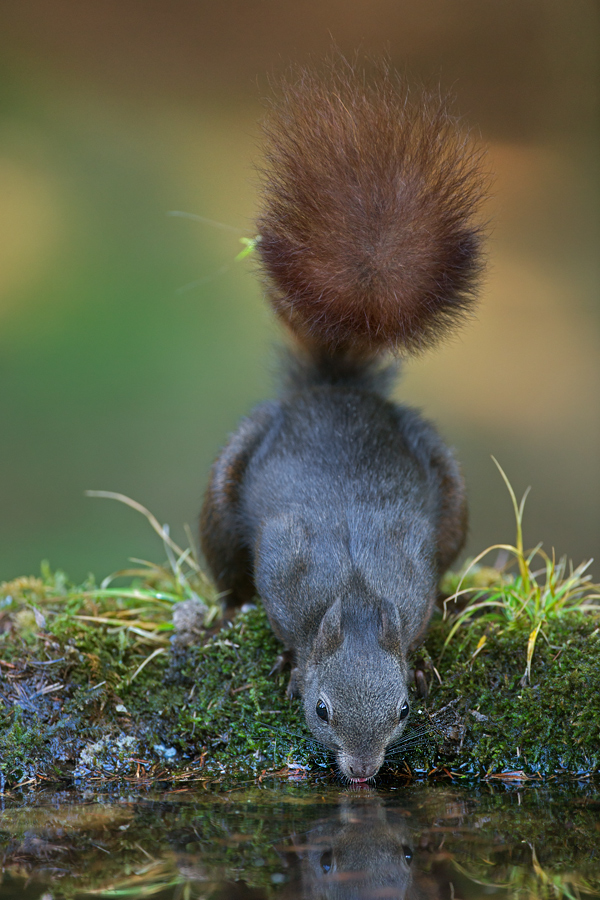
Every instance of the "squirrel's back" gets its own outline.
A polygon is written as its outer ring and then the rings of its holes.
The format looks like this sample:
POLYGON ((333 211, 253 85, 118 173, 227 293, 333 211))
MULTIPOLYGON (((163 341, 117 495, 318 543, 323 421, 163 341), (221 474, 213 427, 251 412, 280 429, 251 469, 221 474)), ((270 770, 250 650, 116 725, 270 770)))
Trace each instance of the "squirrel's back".
POLYGON ((382 349, 418 350, 436 341, 470 309, 480 269, 481 224, 477 216, 487 187, 479 148, 458 126, 443 98, 421 92, 416 96, 384 66, 371 83, 343 59, 330 61, 326 79, 306 69, 281 85, 280 98, 274 102, 265 129, 267 137, 266 161, 262 175, 262 206, 258 221, 260 258, 274 310, 311 354, 369 358, 382 349))

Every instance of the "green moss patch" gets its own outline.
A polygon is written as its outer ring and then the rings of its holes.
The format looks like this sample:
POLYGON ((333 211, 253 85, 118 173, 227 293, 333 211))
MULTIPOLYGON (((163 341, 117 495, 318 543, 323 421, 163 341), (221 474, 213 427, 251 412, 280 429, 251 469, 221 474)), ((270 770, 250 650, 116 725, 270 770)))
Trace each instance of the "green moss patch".
MULTIPOLYGON (((327 773, 331 762, 306 733, 300 704, 285 697, 287 673, 270 674, 281 649, 260 606, 239 614, 233 623, 205 628, 195 641, 173 639, 173 600, 150 599, 140 580, 108 595, 90 579, 84 586, 71 586, 65 576, 44 571, 42 578, 20 579, 2 587, 0 597, 0 773, 5 785, 64 780, 81 784, 124 779, 136 784, 252 776, 301 774, 310 769, 327 773)), ((434 619, 426 643, 415 656, 415 665, 429 684, 428 699, 414 697, 406 742, 393 754, 381 778, 433 773, 454 777, 522 778, 592 774, 600 769, 600 633, 596 614, 568 611, 546 623, 536 645, 529 679, 525 676, 530 626, 518 620, 507 624, 474 617, 444 646, 452 622, 434 619)))
MULTIPOLYGON (((527 622, 519 622, 509 626, 474 619, 449 645, 439 660, 450 625, 440 619, 434 622, 422 653, 431 667, 430 697, 420 708, 420 716, 438 718, 446 737, 437 757, 430 754, 421 763, 450 767, 455 773, 474 775, 550 776, 562 773, 583 774, 597 772, 600 767, 600 634, 597 617, 577 612, 570 612, 547 623, 544 629, 545 640, 538 640, 529 680, 526 676, 527 650, 530 632, 527 622), (448 710, 452 710, 451 729, 441 723, 448 722, 448 710), (441 680, 433 672, 434 663, 441 680)), ((417 764, 418 751, 412 763, 417 764)))
POLYGON ((240 614, 233 624, 206 629, 197 641, 175 639, 171 619, 172 606, 142 608, 133 588, 124 589, 124 597, 104 598, 91 580, 75 588, 62 576, 46 572, 42 579, 26 578, 2 587, 0 621, 0 773, 8 785, 44 778, 77 780, 131 778, 136 781, 215 776, 235 772, 257 773, 309 764, 310 756, 298 702, 291 703, 285 696, 286 674, 269 675, 280 649, 261 608, 240 614))

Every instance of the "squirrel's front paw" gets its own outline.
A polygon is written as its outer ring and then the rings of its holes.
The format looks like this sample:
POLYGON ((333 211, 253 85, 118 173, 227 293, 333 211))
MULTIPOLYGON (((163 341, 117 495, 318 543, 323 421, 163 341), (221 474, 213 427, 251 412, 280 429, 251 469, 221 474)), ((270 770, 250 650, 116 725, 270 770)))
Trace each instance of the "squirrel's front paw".
POLYGON ((427 663, 422 658, 418 658, 414 668, 411 672, 418 697, 423 699, 427 699, 429 692, 429 687, 426 675, 427 663))
POLYGON ((281 673, 286 666, 292 666, 293 660, 293 651, 289 650, 283 650, 277 657, 269 673, 270 676, 281 673))
POLYGON ((291 672, 290 677, 286 691, 286 694, 289 699, 300 697, 300 692, 298 678, 298 668, 294 667, 291 672))
POLYGON ((300 696, 298 677, 298 668, 293 666, 294 658, 293 650, 284 650, 277 658, 269 673, 270 676, 281 673, 285 667, 290 666, 292 669, 286 690, 286 694, 289 699, 300 696))

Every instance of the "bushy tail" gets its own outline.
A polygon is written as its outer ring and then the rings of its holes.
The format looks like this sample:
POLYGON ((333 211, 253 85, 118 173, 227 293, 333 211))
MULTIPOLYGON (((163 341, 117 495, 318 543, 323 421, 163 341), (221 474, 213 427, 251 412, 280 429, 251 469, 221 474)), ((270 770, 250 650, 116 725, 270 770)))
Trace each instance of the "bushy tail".
POLYGON ((481 227, 477 218, 488 181, 481 168, 481 151, 451 117, 443 100, 422 94, 416 97, 384 66, 372 82, 343 60, 330 62, 326 79, 303 69, 293 81, 285 81, 265 127, 267 142, 258 248, 273 307, 308 352, 365 359, 384 349, 417 351, 435 342, 471 308, 480 268, 481 227))

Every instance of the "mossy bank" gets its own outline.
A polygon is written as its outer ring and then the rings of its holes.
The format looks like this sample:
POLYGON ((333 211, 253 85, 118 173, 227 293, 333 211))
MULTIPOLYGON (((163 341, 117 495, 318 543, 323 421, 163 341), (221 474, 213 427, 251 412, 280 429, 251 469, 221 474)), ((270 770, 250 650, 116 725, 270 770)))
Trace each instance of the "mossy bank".
MULTIPOLYGON (((173 630, 172 603, 149 600, 142 587, 106 591, 89 582, 74 589, 63 575, 45 571, 42 578, 21 579, 2 586, 0 596, 0 776, 3 787, 46 781, 104 782, 125 779, 135 783, 301 774, 311 771, 335 778, 333 762, 311 739, 304 726, 300 703, 285 698, 287 673, 270 675, 280 649, 260 605, 239 614, 232 623, 207 628, 192 641, 173 630)), ((418 698, 415 688, 406 743, 383 768, 380 778, 432 775, 459 777, 548 777, 563 774, 588 776, 600 770, 600 632, 597 614, 570 611, 546 623, 536 645, 529 679, 526 674, 530 628, 524 620, 507 624, 476 617, 459 629, 445 647, 451 623, 435 615, 428 638, 414 657, 421 687, 428 682, 428 698, 418 698)))

